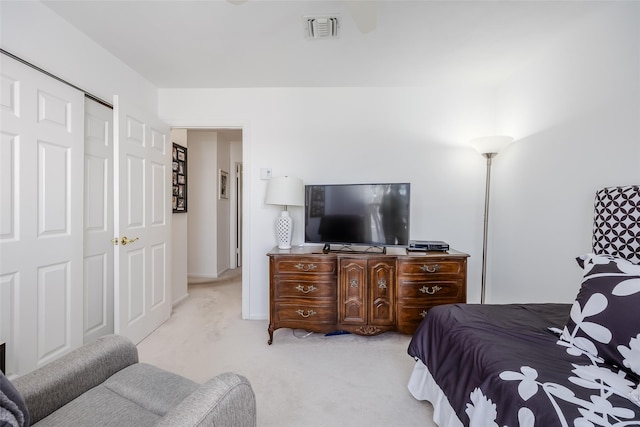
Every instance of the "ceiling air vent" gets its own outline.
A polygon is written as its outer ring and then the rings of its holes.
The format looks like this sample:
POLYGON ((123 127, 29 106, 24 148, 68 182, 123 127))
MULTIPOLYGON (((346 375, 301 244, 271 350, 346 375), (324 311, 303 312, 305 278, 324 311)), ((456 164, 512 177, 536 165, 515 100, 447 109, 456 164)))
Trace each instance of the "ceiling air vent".
POLYGON ((306 37, 310 39, 316 39, 335 38, 338 36, 339 22, 337 14, 332 16, 305 16, 304 18, 306 37))

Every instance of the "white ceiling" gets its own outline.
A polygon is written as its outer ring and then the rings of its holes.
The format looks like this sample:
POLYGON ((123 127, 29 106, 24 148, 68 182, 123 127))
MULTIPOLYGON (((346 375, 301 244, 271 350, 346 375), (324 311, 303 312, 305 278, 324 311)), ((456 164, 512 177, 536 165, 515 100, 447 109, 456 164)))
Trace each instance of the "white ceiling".
POLYGON ((171 1, 45 1, 51 9, 158 87, 163 88, 248 87, 308 87, 423 86, 434 82, 463 81, 473 84, 495 84, 551 46, 594 11, 613 3, 586 1, 452 1, 402 0, 363 2, 368 10, 378 13, 375 30, 365 33, 358 29, 346 1, 266 0, 248 0, 234 5, 231 0, 171 1), (336 13, 341 17, 340 37, 332 40, 309 40, 305 38, 303 16, 336 13))

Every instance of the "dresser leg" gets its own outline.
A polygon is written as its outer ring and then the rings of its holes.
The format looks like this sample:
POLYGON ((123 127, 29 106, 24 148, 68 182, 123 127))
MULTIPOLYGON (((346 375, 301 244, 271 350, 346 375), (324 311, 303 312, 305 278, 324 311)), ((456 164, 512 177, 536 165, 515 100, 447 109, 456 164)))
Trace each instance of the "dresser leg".
POLYGON ((268 330, 269 336, 268 345, 271 345, 273 341, 273 337, 274 329, 272 325, 273 324, 269 324, 268 330))

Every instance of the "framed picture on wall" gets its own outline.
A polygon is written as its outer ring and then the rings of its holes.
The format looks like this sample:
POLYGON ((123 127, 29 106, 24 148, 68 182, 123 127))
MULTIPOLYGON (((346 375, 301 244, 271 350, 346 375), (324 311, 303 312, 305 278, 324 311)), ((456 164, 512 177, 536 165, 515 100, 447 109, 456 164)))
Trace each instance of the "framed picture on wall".
POLYGON ((229 195, 228 194, 229 188, 228 176, 229 176, 228 172, 224 171, 220 169, 219 172, 219 198, 222 199, 228 199, 229 195))
POLYGON ((178 213, 187 212, 187 148, 174 143, 173 142, 172 161, 172 205, 174 213, 178 213))

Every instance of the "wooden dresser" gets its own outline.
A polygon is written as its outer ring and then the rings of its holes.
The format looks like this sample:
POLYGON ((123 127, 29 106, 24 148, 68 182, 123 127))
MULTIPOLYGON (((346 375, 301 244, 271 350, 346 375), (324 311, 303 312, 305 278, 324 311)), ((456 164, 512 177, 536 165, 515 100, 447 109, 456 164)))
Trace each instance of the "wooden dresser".
POLYGON ((442 304, 466 302, 466 266, 468 255, 457 251, 420 253, 416 252, 407 253, 404 248, 387 248, 387 253, 323 252, 321 246, 306 246, 284 250, 274 249, 268 253, 270 268, 270 303, 269 344, 273 344, 273 332, 280 328, 302 329, 322 333, 345 331, 362 335, 374 335, 388 331, 396 331, 409 334, 413 333, 431 307, 442 304))

